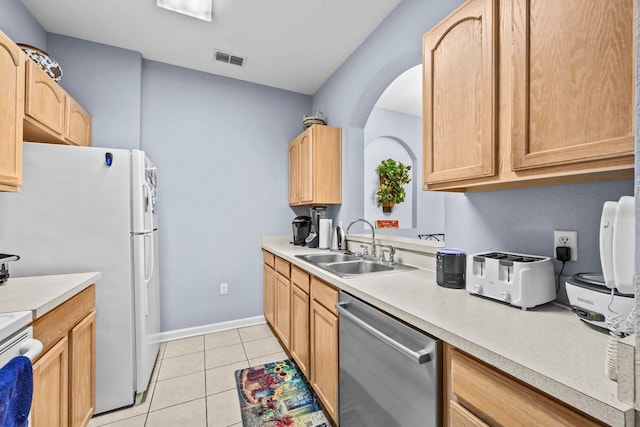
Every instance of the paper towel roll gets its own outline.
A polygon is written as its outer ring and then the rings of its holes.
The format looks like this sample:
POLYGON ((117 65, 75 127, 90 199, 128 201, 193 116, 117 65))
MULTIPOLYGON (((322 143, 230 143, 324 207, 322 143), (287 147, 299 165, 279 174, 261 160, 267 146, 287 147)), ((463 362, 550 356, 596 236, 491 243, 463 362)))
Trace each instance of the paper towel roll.
POLYGON ((332 219, 324 218, 320 219, 319 232, 319 249, 328 249, 330 244, 330 239, 332 227, 332 219))

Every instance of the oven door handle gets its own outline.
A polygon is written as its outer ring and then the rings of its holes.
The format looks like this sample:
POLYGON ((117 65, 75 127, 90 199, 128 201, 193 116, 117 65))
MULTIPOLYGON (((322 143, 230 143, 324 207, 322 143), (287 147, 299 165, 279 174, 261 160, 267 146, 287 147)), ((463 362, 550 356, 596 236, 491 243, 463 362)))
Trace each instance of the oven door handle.
POLYGON ((386 335, 350 312, 345 308, 350 304, 347 302, 338 302, 335 306, 341 316, 343 316, 352 321, 365 330, 386 344, 407 357, 418 364, 424 364, 432 360, 431 355, 432 346, 426 347, 418 351, 414 351, 386 335))

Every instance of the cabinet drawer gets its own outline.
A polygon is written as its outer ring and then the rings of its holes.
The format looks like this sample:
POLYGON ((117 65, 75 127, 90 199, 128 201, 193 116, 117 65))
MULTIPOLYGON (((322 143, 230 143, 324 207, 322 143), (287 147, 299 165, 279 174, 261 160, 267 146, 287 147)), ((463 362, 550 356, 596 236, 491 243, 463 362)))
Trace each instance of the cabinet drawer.
POLYGON ((450 419, 449 426, 466 427, 489 427, 485 423, 463 407, 455 401, 450 401, 450 419))
POLYGON ((287 261, 281 258, 276 256, 275 259, 275 269, 277 273, 288 279, 290 276, 290 263, 287 261))
POLYGON ((291 268, 291 282, 307 294, 309 294, 310 290, 310 277, 308 273, 301 269, 297 267, 292 265, 291 268))
POLYGON ((95 303, 95 284, 87 288, 43 316, 32 322, 34 338, 40 340, 43 344, 43 349, 42 354, 46 353, 54 344, 67 335, 69 331, 93 310, 95 303))
POLYGON ((526 425, 567 426, 600 426, 603 425, 535 389, 525 385, 501 372, 454 349, 451 354, 451 383, 452 391, 459 403, 487 423, 491 425, 507 425, 511 426, 526 425))
POLYGON ((311 279, 311 294, 312 298, 329 310, 331 312, 337 316, 337 311, 335 305, 338 301, 338 291, 329 285, 313 276, 311 279))
POLYGON ((272 269, 275 268, 275 256, 274 254, 267 251, 263 250, 263 260, 264 264, 265 264, 272 268, 272 269))

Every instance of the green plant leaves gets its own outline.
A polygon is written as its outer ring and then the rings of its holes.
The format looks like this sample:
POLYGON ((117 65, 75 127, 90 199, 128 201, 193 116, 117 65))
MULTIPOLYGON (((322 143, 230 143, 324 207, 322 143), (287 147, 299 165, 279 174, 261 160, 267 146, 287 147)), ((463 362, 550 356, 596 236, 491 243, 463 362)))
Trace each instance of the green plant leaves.
POLYGON ((380 177, 380 186, 376 192, 378 205, 390 202, 397 204, 404 202, 406 195, 404 185, 409 183, 411 180, 409 173, 411 166, 398 162, 390 158, 382 161, 375 170, 380 177))

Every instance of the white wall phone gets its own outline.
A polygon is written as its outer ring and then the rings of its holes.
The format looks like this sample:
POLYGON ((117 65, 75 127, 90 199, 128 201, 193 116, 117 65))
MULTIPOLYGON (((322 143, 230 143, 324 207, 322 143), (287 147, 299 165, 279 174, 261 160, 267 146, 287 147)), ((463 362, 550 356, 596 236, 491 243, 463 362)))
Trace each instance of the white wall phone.
POLYGON ((617 380, 617 342, 619 336, 633 333, 633 314, 635 309, 631 311, 625 323, 624 315, 613 311, 611 307, 614 297, 615 290, 623 294, 634 295, 635 286, 635 198, 630 196, 622 196, 618 202, 608 201, 604 203, 601 219, 599 240, 601 264, 605 285, 612 290, 611 301, 608 308, 610 312, 604 316, 610 331, 606 359, 606 371, 610 379, 617 380))
POLYGON ((624 294, 634 294, 635 232, 635 198, 630 196, 623 196, 616 202, 608 201, 604 203, 600 226, 600 255, 605 285, 611 289, 615 289, 624 294))

